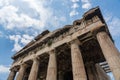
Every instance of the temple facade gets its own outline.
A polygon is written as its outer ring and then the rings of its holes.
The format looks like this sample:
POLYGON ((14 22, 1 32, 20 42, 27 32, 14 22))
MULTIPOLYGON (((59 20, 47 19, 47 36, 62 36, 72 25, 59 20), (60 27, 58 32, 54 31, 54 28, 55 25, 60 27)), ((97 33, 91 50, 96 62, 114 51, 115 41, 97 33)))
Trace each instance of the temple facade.
POLYGON ((120 54, 116 47, 115 48, 114 42, 112 38, 108 29, 107 25, 104 20, 100 10, 99 7, 95 7, 84 13, 82 19, 75 20, 72 25, 67 25, 62 28, 56 30, 52 32, 51 32, 47 30, 44 31, 36 37, 30 42, 22 49, 11 57, 14 61, 10 69, 10 74, 9 72, 8 80, 110 80, 109 75, 108 77, 107 73, 112 72, 114 76, 115 80, 120 80, 120 54))

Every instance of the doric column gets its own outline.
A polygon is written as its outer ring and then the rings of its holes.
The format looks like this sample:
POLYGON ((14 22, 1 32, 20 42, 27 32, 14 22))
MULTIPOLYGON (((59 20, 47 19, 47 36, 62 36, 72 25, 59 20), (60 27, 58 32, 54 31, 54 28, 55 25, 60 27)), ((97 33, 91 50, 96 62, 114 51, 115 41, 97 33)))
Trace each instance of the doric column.
POLYGON ((111 71, 112 71, 114 76, 116 80, 120 80, 120 54, 118 50, 116 48, 111 40, 106 32, 100 32, 98 33, 97 34, 97 38, 103 52, 104 56, 106 59, 110 67, 111 71))
POLYGON ((27 64, 23 63, 25 64, 21 64, 20 67, 16 80, 22 80, 24 76, 25 70, 26 72, 27 64))
POLYGON ((57 68, 56 59, 56 55, 54 51, 50 51, 49 53, 50 57, 49 55, 49 61, 48 65, 47 74, 46 80, 57 80, 57 68))
POLYGON ((33 61, 32 67, 30 73, 28 80, 37 80, 38 71, 39 67, 39 62, 38 58, 34 58, 33 61))
POLYGON ((77 40, 75 40, 71 42, 71 52, 72 64, 73 78, 73 80, 87 80, 86 74, 84 66, 84 63, 82 57, 81 51, 80 51, 78 42, 80 41, 77 40))
POLYGON ((13 69, 11 69, 11 71, 7 80, 14 80, 16 73, 17 72, 13 69))
POLYGON ((96 64, 92 61, 90 61, 85 64, 86 66, 86 70, 88 78, 88 80, 99 80, 97 72, 95 65, 96 64))

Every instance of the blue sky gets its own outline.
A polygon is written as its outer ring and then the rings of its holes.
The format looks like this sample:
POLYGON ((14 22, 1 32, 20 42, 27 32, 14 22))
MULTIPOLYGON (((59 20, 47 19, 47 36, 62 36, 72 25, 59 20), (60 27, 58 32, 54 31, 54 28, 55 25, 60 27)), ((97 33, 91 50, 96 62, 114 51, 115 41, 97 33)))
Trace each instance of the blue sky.
POLYGON ((106 21, 109 29, 115 42, 115 44, 119 51, 120 51, 120 8, 120 0, 76 0, 0 0, 0 80, 6 80, 7 77, 9 72, 9 68, 12 62, 11 56, 18 51, 25 45, 30 41, 37 35, 42 32, 42 31, 47 29, 51 31, 52 31, 63 26, 68 24, 72 24, 73 21, 82 17, 83 13, 93 7, 99 6, 106 21))

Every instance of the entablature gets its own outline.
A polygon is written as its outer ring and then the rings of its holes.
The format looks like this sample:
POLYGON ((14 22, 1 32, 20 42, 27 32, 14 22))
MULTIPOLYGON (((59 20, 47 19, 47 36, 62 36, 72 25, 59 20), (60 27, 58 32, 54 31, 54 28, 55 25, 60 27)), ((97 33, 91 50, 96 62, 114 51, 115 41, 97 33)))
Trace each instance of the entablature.
MULTIPOLYGON (((87 35, 87 37, 90 37, 90 39, 92 34, 93 36, 94 31, 97 31, 99 29, 104 28, 105 31, 109 33, 107 27, 105 26, 108 26, 104 23, 103 22, 101 19, 100 15, 102 14, 100 13, 95 15, 89 18, 86 16, 92 14, 93 14, 95 11, 92 13, 91 11, 89 14, 87 13, 86 15, 86 12, 84 16, 83 14, 83 18, 79 20, 75 20, 73 23, 73 25, 67 25, 62 28, 56 30, 52 32, 46 31, 46 34, 42 37, 38 38, 40 37, 35 38, 35 41, 29 46, 25 48, 24 48, 15 54, 12 58, 16 61, 18 60, 18 61, 23 58, 29 55, 31 55, 40 51, 41 51, 41 54, 45 52, 49 51, 49 50, 59 46, 64 43, 68 42, 76 38, 78 38, 78 37, 87 33, 90 33, 90 35, 87 35)), ((84 40, 83 36, 81 39, 83 39, 84 40)), ((85 37, 86 39, 86 35, 85 37)), ((30 43, 32 43, 31 41, 30 43)))
POLYGON ((26 54, 25 54, 22 56, 16 59, 19 59, 14 61, 16 62, 12 63, 16 65, 18 62, 18 64, 22 61, 20 60, 24 61, 31 60, 33 55, 39 56, 44 53, 46 53, 56 48, 61 45, 66 44, 64 43, 68 43, 82 35, 86 33, 91 32, 92 32, 94 28, 95 31, 96 27, 98 28, 102 28, 101 27, 105 26, 105 24, 103 24, 100 20, 96 22, 95 23, 88 26, 84 29, 80 29, 79 30, 80 26, 76 29, 72 28, 70 28, 74 30, 72 34, 67 35, 64 37, 60 37, 63 35, 61 35, 57 38, 56 39, 58 40, 54 41, 55 39, 52 40, 52 44, 50 45, 47 44, 49 43, 45 44, 44 45, 41 49, 41 46, 39 46, 33 50, 30 51, 26 54))

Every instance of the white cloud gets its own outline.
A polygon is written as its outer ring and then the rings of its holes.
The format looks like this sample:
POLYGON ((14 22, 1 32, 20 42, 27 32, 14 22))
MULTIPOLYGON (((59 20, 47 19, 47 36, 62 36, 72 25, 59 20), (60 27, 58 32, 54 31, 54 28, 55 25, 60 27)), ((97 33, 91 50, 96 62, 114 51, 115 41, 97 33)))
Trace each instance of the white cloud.
POLYGON ((73 2, 79 2, 79 0, 70 0, 73 2))
POLYGON ((113 17, 107 21, 108 25, 109 28, 112 35, 115 36, 120 36, 119 33, 120 35, 120 18, 116 17, 113 17))
POLYGON ((20 38, 21 40, 21 36, 19 35, 10 35, 9 38, 11 40, 13 40, 15 44, 14 45, 14 49, 13 47, 12 51, 16 51, 15 52, 20 50, 21 48, 22 50, 22 47, 19 43, 20 38))
POLYGON ((9 36, 10 40, 14 40, 14 41, 18 42, 18 40, 22 37, 19 35, 11 35, 9 36))
POLYGON ((3 35, 3 34, 0 30, 0 37, 4 36, 3 35))
POLYGON ((3 26, 8 29, 20 28, 18 29, 23 28, 28 28, 34 26, 34 28, 39 29, 43 27, 44 26, 43 19, 42 21, 32 18, 26 14, 22 13, 19 14, 18 12, 19 8, 14 7, 16 6, 8 5, 10 6, 6 6, 1 9, 0 10, 0 23, 5 25, 3 26))
POLYGON ((90 0, 81 0, 82 4, 82 8, 84 9, 88 9, 92 7, 91 2, 90 4, 90 0))
POLYGON ((0 65, 0 73, 8 73, 10 68, 9 66, 0 65))
POLYGON ((30 36, 26 34, 24 34, 21 39, 20 42, 24 45, 25 45, 30 42, 33 38, 33 36, 30 36))
POLYGON ((72 6, 73 9, 74 7, 74 9, 79 7, 80 6, 76 3, 75 2, 72 6))
MULTIPOLYGON (((54 27, 52 28, 56 27, 55 22, 52 21, 55 21, 54 16, 60 17, 58 16, 61 15, 61 17, 65 17, 60 14, 55 15, 56 10, 53 10, 52 5, 53 0, 16 0, 18 1, 14 0, 0 0, 0 24, 2 24, 3 25, 5 29, 12 30, 18 30, 18 31, 20 30, 24 32, 26 31, 26 33, 28 29, 31 28, 35 30, 40 32, 49 27, 54 27)), ((57 22, 59 25, 56 26, 59 27, 61 22, 64 22, 59 20, 57 22)), ((64 0, 61 2, 65 2, 64 0)), ((64 12, 62 11, 61 11, 62 13, 64 12)), ((66 2, 68 2, 67 0, 66 2)))
POLYGON ((40 25, 39 26, 45 27, 46 22, 51 19, 53 15, 52 11, 53 10, 48 7, 44 7, 46 6, 46 2, 49 3, 46 1, 50 1, 48 0, 45 1, 45 0, 38 1, 40 0, 22 0, 28 3, 29 7, 36 11, 40 16, 39 17, 40 21, 39 19, 40 25))
MULTIPOLYGON (((0 25, 2 25, 2 28, 3 26, 6 31, 7 29, 9 36, 8 34, 10 40, 14 41, 14 49, 13 47, 12 51, 18 51, 25 45, 33 39, 33 36, 37 36, 36 35, 45 29, 50 27, 50 29, 53 29, 61 26, 62 24, 62 23, 66 22, 66 18, 63 14, 62 16, 59 12, 59 14, 55 15, 55 11, 57 10, 53 10, 52 5, 53 0, 0 0, 0 25), (32 36, 30 36, 31 34, 32 36), (17 35, 18 34, 20 35, 17 35)), ((62 14, 65 11, 61 11, 62 14)), ((61 1, 63 2, 64 1, 65 3, 65 0, 61 1)))
POLYGON ((72 7, 72 9, 69 14, 70 18, 71 17, 78 15, 79 13, 77 10, 77 9, 79 6, 78 2, 80 1, 78 0, 71 0, 72 4, 71 9, 72 7))
POLYGON ((1 4, 0 11, 0 24, 5 25, 3 26, 7 29, 11 29, 12 30, 16 28, 17 29, 25 29, 33 27, 31 28, 35 29, 40 30, 40 31, 44 29, 46 27, 47 23, 51 24, 55 24, 54 23, 50 23, 51 18, 52 20, 53 14, 53 10, 48 6, 47 5, 49 1, 53 2, 50 0, 18 0, 18 2, 15 0, 9 1, 11 0, 3 0, 1 1, 0 2, 0 6, 1 4), (18 3, 19 1, 19 5, 18 3))
MULTIPOLYGON (((66 22, 66 17, 63 16, 60 16, 60 17, 54 16, 53 19, 51 21, 53 23, 52 26, 55 26, 57 28, 58 26, 61 25, 62 22, 66 22), (61 23, 60 23, 61 22, 61 23)), ((62 26, 61 26, 62 27, 62 26)))
POLYGON ((86 3, 90 2, 88 1, 90 0, 81 0, 81 2, 86 3))
POLYGON ((15 42, 14 47, 12 50, 12 51, 16 52, 22 49, 22 46, 17 42, 15 42))
POLYGON ((9 0, 0 0, 0 7, 5 5, 9 5, 9 2, 13 0, 7 1, 9 0))
POLYGON ((74 11, 71 11, 69 15, 71 16, 69 17, 72 17, 79 14, 76 10, 72 10, 74 11))
POLYGON ((112 13, 108 13, 106 10, 104 13, 105 14, 104 18, 106 22, 110 21, 112 18, 112 13))
POLYGON ((87 9, 91 8, 91 4, 89 3, 83 3, 82 7, 83 9, 87 9))
POLYGON ((9 38, 10 40, 14 41, 14 46, 12 50, 13 51, 17 52, 18 51, 21 49, 22 49, 22 47, 26 45, 28 43, 33 39, 33 36, 28 35, 26 34, 21 35, 23 36, 19 35, 10 35, 9 38))
POLYGON ((104 17, 109 29, 112 36, 119 36, 120 37, 119 33, 120 35, 120 18, 116 17, 116 16, 109 12, 105 11, 104 14, 105 14, 104 17))

